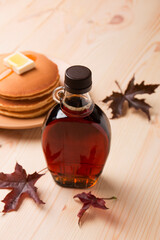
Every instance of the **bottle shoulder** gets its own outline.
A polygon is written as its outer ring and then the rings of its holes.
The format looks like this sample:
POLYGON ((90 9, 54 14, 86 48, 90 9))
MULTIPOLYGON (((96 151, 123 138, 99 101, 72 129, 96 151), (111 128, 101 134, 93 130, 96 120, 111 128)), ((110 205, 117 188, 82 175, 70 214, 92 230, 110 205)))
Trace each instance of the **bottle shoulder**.
POLYGON ((111 136, 111 130, 109 121, 107 117, 103 111, 98 105, 94 104, 94 106, 92 112, 88 115, 84 117, 79 117, 81 118, 75 117, 67 116, 63 111, 60 104, 57 104, 51 109, 47 117, 45 122, 45 126, 46 126, 52 122, 56 120, 61 120, 65 119, 68 121, 78 121, 78 119, 82 121, 87 122, 94 123, 101 126, 107 133, 108 136, 111 136))
POLYGON ((63 112, 61 108, 60 104, 56 104, 49 112, 46 119, 46 125, 48 125, 48 124, 56 119, 60 119, 68 117, 63 113, 63 112))
MULTIPOLYGON (((94 104, 92 111, 86 116, 82 117, 83 118, 90 121, 93 120, 95 120, 98 124, 100 121, 100 120, 104 118, 106 121, 107 117, 103 111, 98 105, 94 104)), ((48 118, 47 118, 49 122, 55 119, 59 119, 69 117, 67 118, 72 118, 72 116, 70 115, 68 116, 62 109, 60 104, 56 104, 50 111, 48 114, 48 118)), ((74 119, 74 116, 73 117, 74 119)))
POLYGON ((106 131, 109 138, 110 140, 111 138, 111 128, 110 123, 108 118, 102 109, 101 109, 96 103, 92 112, 89 116, 85 117, 89 120, 92 119, 92 121, 93 121, 101 126, 105 131, 105 133, 106 131))

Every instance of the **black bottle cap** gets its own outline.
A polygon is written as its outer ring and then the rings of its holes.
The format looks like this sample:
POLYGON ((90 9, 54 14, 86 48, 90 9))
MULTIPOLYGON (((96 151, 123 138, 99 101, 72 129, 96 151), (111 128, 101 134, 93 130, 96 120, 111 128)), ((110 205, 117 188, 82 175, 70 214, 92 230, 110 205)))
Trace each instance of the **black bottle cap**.
POLYGON ((92 86, 92 75, 90 69, 87 68, 87 67, 79 65, 75 65, 68 68, 65 73, 65 79, 64 84, 65 88, 68 92, 78 94, 82 93, 86 93, 86 92, 90 91, 90 90, 92 86))

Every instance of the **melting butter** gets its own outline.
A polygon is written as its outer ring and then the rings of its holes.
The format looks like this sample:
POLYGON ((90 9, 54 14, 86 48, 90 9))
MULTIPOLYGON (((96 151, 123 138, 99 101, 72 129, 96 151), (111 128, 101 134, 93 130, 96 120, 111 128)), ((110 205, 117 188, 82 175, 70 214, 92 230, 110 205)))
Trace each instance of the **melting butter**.
POLYGON ((34 61, 23 54, 19 52, 16 52, 10 55, 5 58, 4 59, 4 64, 8 67, 12 69, 18 74, 21 74, 25 72, 29 71, 34 68, 35 68, 35 63, 34 61))

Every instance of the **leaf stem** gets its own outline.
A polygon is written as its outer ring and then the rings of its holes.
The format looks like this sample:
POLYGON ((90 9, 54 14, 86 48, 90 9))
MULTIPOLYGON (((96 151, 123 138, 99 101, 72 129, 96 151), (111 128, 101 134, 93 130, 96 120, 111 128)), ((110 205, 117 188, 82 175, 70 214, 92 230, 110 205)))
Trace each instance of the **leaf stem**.
POLYGON ((46 168, 44 168, 37 173, 39 173, 47 169, 48 170, 47 166, 46 168))
POLYGON ((113 196, 109 198, 103 198, 104 200, 108 200, 117 199, 117 197, 113 196))
POLYGON ((123 94, 123 92, 118 82, 118 81, 115 80, 115 82, 122 94, 123 94))

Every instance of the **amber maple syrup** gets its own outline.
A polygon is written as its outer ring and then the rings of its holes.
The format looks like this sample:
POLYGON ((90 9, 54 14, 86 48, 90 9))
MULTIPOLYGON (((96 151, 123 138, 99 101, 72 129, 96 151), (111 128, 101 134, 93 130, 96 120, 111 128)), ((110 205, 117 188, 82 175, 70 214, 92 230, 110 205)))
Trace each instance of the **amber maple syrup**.
POLYGON ((81 94, 65 92, 64 97, 50 112, 43 126, 42 139, 42 145, 48 168, 56 182, 60 185, 65 187, 82 188, 92 187, 97 181, 103 169, 109 152, 110 144, 110 127, 108 119, 102 110, 95 104, 91 100, 87 93, 81 94))

